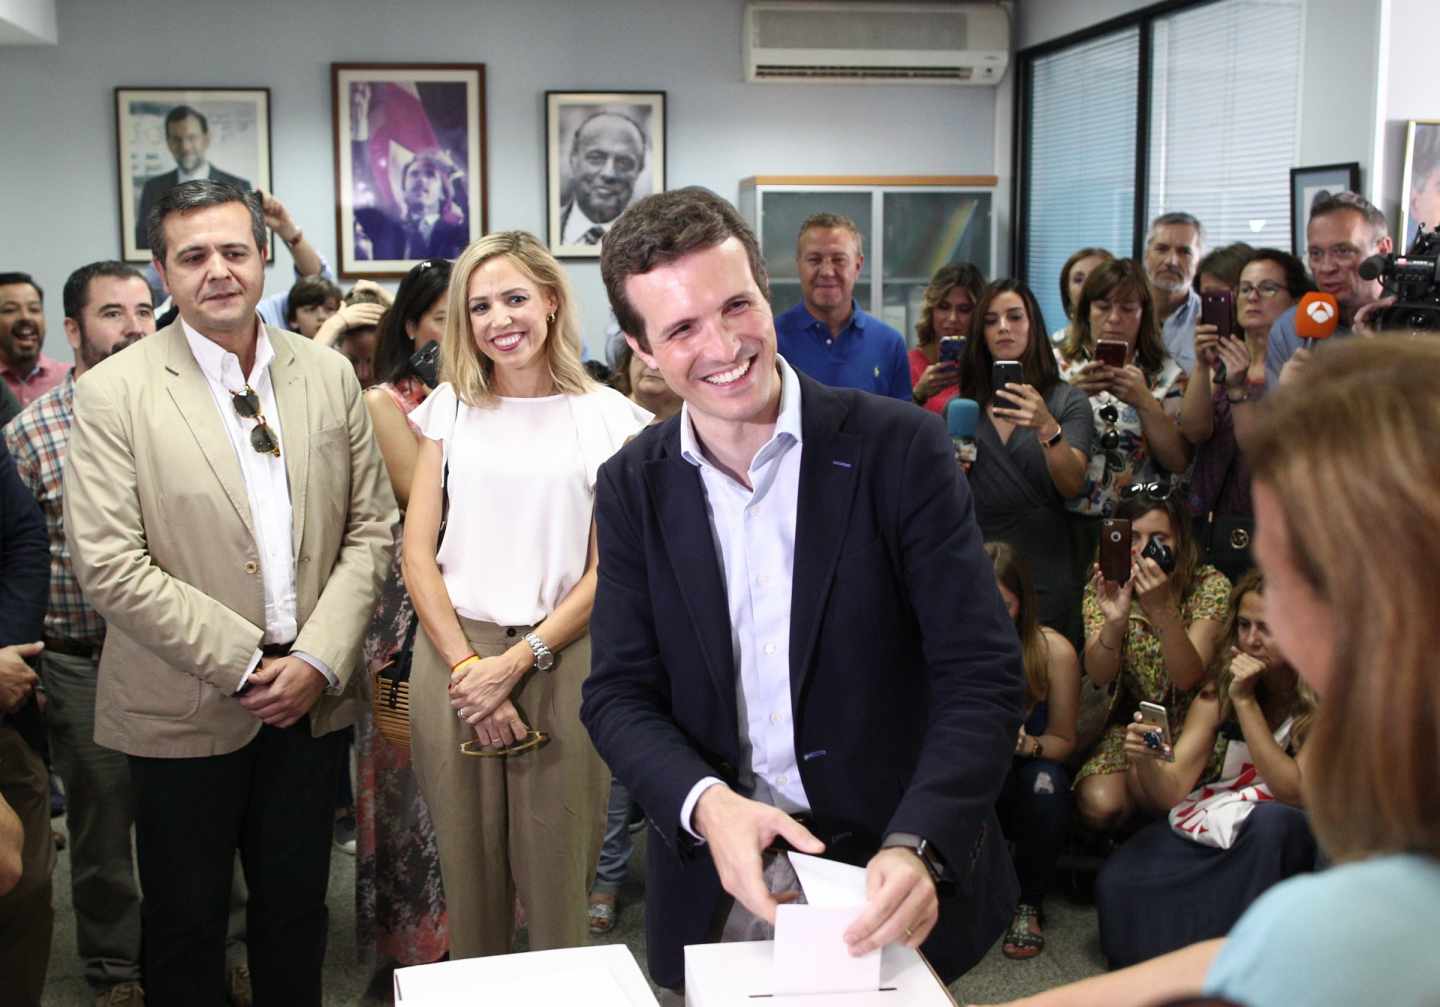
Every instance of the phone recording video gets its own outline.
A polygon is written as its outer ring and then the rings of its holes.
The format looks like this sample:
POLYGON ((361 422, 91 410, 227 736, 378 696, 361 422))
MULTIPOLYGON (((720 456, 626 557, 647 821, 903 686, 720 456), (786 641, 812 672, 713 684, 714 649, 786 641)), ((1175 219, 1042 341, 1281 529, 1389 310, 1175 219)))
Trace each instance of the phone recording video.
POLYGON ((938 358, 939 363, 959 364, 965 348, 966 338, 957 336, 947 336, 939 339, 938 358))
POLYGON ((1099 559, 1101 573, 1104 580, 1122 586, 1131 579, 1131 523, 1128 519, 1108 518, 1102 520, 1099 559))
POLYGON ((992 368, 992 388, 997 389, 1003 389, 1008 383, 1022 384, 1026 383, 1022 364, 1018 361, 994 361, 992 368))
POLYGON ((1221 290, 1201 294, 1201 323, 1216 326, 1219 338, 1229 338, 1233 335, 1235 313, 1233 293, 1228 290, 1221 290))
POLYGON ((1146 747, 1155 752, 1158 757, 1173 763, 1175 759, 1168 724, 1168 713, 1163 705, 1143 701, 1139 703, 1140 721, 1147 729, 1144 736, 1146 747))
POLYGON ((1107 340, 1103 339, 1097 341, 1095 349, 1095 357, 1098 362, 1112 368, 1124 368, 1129 346, 1124 342, 1119 340, 1107 340))

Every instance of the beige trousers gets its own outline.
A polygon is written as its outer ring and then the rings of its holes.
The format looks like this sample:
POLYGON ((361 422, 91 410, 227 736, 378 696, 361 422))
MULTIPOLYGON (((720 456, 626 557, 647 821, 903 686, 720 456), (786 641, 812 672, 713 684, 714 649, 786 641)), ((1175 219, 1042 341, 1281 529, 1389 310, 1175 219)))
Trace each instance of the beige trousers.
MULTIPOLYGON (((588 634, 561 651, 549 672, 530 671, 509 697, 529 726, 549 734, 548 745, 510 758, 482 758, 460 754, 460 744, 475 737, 473 729, 458 719, 448 697, 449 668, 423 631, 416 634, 411 683, 412 750, 414 766, 434 823, 449 917, 452 959, 511 952, 516 891, 526 911, 531 951, 586 945, 588 933, 587 894, 594 874, 603 831, 610 776, 579 720, 581 686, 591 667, 588 634)), ((500 655, 528 632, 530 627, 501 627, 462 618, 462 627, 479 657, 500 655)))

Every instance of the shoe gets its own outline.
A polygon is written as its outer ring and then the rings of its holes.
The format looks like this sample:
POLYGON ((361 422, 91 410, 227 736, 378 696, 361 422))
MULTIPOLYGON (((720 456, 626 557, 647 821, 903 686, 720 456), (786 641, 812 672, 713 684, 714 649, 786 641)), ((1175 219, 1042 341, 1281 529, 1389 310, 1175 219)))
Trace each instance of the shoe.
POLYGON ((144 1007, 145 1000, 142 987, 138 982, 131 981, 118 984, 97 995, 95 1002, 95 1007, 144 1007))
POLYGON ((588 913, 588 924, 590 935, 602 935, 611 931, 615 925, 617 913, 617 897, 612 894, 592 893, 589 898, 588 913))
POLYGON ((1010 927, 1005 936, 1002 951, 1005 957, 1016 960, 1030 959, 1040 954, 1046 944, 1042 934, 1032 931, 1031 926, 1032 921, 1038 929, 1041 922, 1039 909, 1032 905, 1022 903, 1018 905, 1010 927))
POLYGON ((227 978, 227 999, 230 1007, 253 1007, 253 999, 248 965, 239 965, 230 969, 227 978))
POLYGON ((341 851, 353 857, 356 853, 356 838, 357 822, 353 812, 348 812, 337 817, 334 826, 334 844, 341 851))

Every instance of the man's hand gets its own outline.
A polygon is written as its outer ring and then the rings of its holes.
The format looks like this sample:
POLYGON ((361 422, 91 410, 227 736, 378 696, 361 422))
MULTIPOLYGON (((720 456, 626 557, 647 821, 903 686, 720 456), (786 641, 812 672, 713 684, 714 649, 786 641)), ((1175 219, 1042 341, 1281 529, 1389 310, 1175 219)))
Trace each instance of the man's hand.
POLYGON ((323 674, 316 668, 302 659, 291 655, 279 658, 262 658, 261 665, 250 675, 245 692, 238 697, 240 704, 254 716, 273 727, 288 728, 308 713, 324 692, 328 684, 323 674))
POLYGON ((0 713, 9 713, 17 710, 38 684, 38 677, 23 658, 38 655, 43 649, 43 642, 31 643, 0 647, 0 713))
POLYGON ((262 193, 262 211, 266 226, 281 238, 288 246, 300 229, 295 223, 288 210, 280 200, 271 193, 262 193))
POLYGON ((796 820, 777 808, 742 797, 722 784, 706 789, 694 806, 692 817, 694 830, 708 842, 723 888, 755 916, 773 925, 777 905, 795 898, 795 893, 787 893, 777 898, 769 892, 763 876, 762 852, 780 835, 800 852, 816 855, 823 853, 825 846, 796 820))
POLYGON ((883 848, 867 865, 867 901, 865 909, 846 931, 844 937, 853 956, 860 956, 899 941, 909 948, 918 948, 928 936, 938 919, 938 897, 933 879, 918 855, 912 850, 902 847, 883 848))

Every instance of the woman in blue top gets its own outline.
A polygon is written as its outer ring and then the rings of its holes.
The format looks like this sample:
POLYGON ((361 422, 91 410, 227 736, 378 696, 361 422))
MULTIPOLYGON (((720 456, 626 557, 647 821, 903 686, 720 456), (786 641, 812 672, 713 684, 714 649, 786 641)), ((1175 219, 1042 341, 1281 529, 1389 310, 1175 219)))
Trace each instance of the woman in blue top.
POLYGON ((1020 1001, 1028 1007, 1145 1004, 1202 992, 1255 1007, 1434 1004, 1438 990, 1434 935, 1440 925, 1440 723, 1435 655, 1440 652, 1440 623, 1432 611, 1440 586, 1440 419, 1440 339, 1377 338, 1336 345, 1315 356, 1304 376, 1265 402, 1248 449, 1254 476, 1258 563, 1266 577, 1267 614, 1277 645, 1324 700, 1306 745, 1302 787, 1317 837, 1336 867, 1279 884, 1256 901, 1227 937, 1198 944, 1134 967, 1020 1001))

